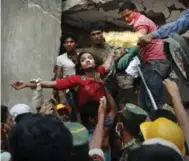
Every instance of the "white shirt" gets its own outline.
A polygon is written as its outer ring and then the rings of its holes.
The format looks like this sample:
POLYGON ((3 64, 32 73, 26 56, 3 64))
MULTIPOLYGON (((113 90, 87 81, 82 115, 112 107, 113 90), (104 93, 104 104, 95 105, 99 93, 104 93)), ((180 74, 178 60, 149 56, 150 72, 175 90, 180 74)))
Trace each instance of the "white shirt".
POLYGON ((56 65, 63 68, 63 74, 64 78, 66 76, 75 75, 75 65, 71 59, 67 57, 69 56, 68 55, 67 53, 63 53, 63 54, 57 57, 56 65))
POLYGON ((136 55, 131 61, 126 70, 125 71, 127 74, 135 78, 139 77, 138 76, 138 71, 137 66, 139 66, 141 64, 139 59, 136 55))

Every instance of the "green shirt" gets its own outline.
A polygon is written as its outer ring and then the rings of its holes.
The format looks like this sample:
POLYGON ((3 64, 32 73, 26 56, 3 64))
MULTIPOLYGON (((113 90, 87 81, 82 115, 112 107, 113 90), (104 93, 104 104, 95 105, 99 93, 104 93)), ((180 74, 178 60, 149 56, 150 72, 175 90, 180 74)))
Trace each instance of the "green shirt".
POLYGON ((123 151, 122 155, 119 161, 127 161, 129 151, 138 147, 142 144, 141 143, 140 141, 136 139, 132 139, 132 140, 122 146, 121 150, 123 151))

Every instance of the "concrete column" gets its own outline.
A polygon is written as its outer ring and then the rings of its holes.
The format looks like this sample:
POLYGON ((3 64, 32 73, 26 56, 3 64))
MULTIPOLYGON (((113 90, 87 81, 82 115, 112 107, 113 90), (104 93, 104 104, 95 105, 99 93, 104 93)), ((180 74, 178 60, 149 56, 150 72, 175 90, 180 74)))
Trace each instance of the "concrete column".
MULTIPOLYGON (((32 1, 28 0, 2 0, 2 15, 1 20, 2 26, 1 30, 2 34, 1 43, 2 41, 1 71, 1 90, 2 98, 1 103, 9 106, 10 107, 17 103, 24 103, 32 106, 32 93, 30 89, 25 89, 20 91, 16 91, 8 85, 12 80, 28 80, 39 77, 45 80, 50 80, 53 76, 52 72, 56 57, 58 53, 60 42, 59 40, 61 35, 60 21, 61 11, 60 12, 61 4, 61 0, 42 0, 38 1, 36 0, 32 1)), ((45 96, 48 99, 52 90, 48 89, 49 90, 44 90, 45 96)))

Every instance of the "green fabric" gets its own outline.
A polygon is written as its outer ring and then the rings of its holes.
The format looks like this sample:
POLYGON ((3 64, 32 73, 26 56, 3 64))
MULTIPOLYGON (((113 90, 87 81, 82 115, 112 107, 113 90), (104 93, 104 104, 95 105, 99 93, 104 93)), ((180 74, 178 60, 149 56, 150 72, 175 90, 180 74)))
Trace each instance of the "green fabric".
POLYGON ((82 125, 78 123, 74 122, 67 122, 65 123, 64 123, 67 128, 69 129, 72 134, 73 138, 73 143, 74 147, 81 146, 88 144, 89 138, 88 140, 89 136, 87 129, 82 125))
POLYGON ((139 140, 134 138, 135 139, 133 139, 130 141, 124 144, 123 144, 121 149, 122 151, 122 155, 119 161, 127 161, 128 159, 128 155, 130 151, 141 146, 142 142, 141 144, 141 140, 140 142, 139 140))
POLYGON ((127 103, 121 112, 121 113, 124 117, 125 119, 138 125, 139 125, 143 122, 144 122, 148 115, 146 111, 143 109, 133 104, 129 103, 127 103))
POLYGON ((128 53, 123 56, 119 61, 117 67, 119 70, 122 70, 126 69, 133 57, 137 56, 139 52, 139 47, 137 46, 136 46, 129 48, 129 49, 128 53))
POLYGON ((128 148, 133 148, 138 147, 139 144, 140 146, 140 142, 136 139, 135 138, 130 141, 124 144, 122 144, 121 149, 122 150, 124 150, 128 148))

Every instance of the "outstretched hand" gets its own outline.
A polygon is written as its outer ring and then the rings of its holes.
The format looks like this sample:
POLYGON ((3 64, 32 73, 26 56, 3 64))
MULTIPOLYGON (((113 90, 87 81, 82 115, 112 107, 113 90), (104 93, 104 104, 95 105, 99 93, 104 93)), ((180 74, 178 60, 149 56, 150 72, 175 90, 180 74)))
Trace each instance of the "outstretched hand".
POLYGON ((19 90, 24 88, 27 87, 27 82, 21 81, 16 81, 9 84, 14 88, 14 89, 19 90))

